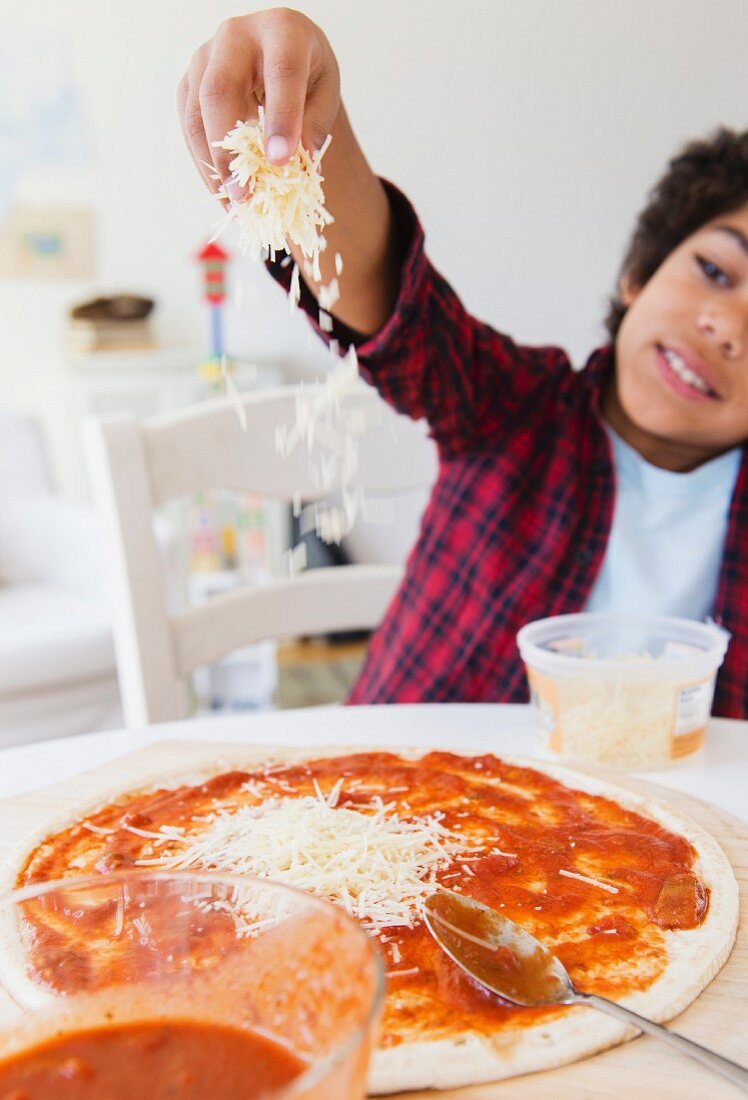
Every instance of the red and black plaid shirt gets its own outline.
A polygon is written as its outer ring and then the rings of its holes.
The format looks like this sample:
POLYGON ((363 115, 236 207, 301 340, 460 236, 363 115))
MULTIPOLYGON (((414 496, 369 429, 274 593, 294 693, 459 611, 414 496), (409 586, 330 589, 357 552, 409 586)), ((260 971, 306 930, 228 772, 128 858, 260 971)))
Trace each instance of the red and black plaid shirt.
MULTIPOLYGON (((556 347, 522 347, 471 316, 425 255, 423 231, 408 201, 388 184, 404 252, 400 292, 394 314, 376 336, 367 339, 338 323, 328 337, 356 346, 362 375, 397 410, 415 419, 425 417, 439 452, 439 472, 403 581, 369 647, 365 665, 348 701, 357 704, 460 701, 523 702, 529 697, 515 638, 518 628, 535 618, 583 611, 603 560, 614 514, 615 476, 612 453, 600 414, 600 393, 615 364, 611 347, 595 351, 582 372, 573 371, 566 352, 556 347)), ((730 510, 714 617, 733 634, 717 687, 714 714, 748 718, 748 463, 745 450, 730 510)), ((301 303, 316 326, 318 305, 305 287, 301 303)), ((270 264, 273 275, 287 287, 291 269, 270 264)))

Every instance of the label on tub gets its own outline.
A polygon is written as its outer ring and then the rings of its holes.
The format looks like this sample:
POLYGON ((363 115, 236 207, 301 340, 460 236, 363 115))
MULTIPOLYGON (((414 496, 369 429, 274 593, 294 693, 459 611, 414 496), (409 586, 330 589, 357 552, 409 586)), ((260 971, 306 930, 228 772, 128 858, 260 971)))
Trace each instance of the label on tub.
POLYGON ((706 680, 682 687, 677 693, 673 728, 671 742, 671 755, 675 758, 694 752, 702 746, 710 714, 715 684, 714 677, 709 676, 706 680))
POLYGON ((546 677, 532 669, 528 669, 527 672, 530 689, 530 701, 532 706, 537 727, 541 734, 543 747, 560 754, 562 750, 562 741, 561 728, 559 722, 557 696, 555 684, 552 679, 546 677))
MULTIPOLYGON (((610 711, 605 691, 595 699, 592 712, 588 713, 586 708, 563 706, 556 680, 528 667, 531 702, 544 749, 556 754, 600 763, 632 765, 637 761, 637 728, 628 721, 625 714, 613 708, 613 728, 608 732, 596 722, 610 711), (568 722, 581 708, 583 715, 576 714, 577 725, 583 723, 583 737, 569 737, 568 722), (630 740, 631 753, 626 751, 630 740)), ((649 747, 649 765, 659 766, 697 751, 703 746, 714 692, 714 677, 677 687, 665 685, 664 709, 660 712, 655 729, 648 732, 654 739, 649 747)), ((614 684, 609 686, 609 692, 616 692, 614 684)))

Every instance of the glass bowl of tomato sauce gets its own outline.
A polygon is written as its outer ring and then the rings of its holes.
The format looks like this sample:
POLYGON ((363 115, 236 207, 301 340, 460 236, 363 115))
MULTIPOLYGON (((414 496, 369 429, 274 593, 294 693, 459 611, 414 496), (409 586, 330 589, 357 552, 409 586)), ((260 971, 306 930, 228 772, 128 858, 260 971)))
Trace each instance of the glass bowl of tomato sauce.
POLYGON ((140 870, 59 880, 22 888, 0 900, 0 1100, 123 1100, 138 1096, 161 1100, 355 1100, 364 1096, 367 1066, 383 994, 383 970, 374 940, 340 908, 268 880, 221 874, 140 870))

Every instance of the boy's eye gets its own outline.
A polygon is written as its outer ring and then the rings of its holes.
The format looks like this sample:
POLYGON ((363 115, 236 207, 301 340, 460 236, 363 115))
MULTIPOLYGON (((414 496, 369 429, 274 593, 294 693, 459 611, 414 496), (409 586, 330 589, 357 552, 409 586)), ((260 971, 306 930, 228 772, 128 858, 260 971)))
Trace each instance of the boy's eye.
POLYGON ((707 279, 722 286, 730 286, 730 281, 728 275, 714 262, 704 257, 696 255, 697 262, 707 279))

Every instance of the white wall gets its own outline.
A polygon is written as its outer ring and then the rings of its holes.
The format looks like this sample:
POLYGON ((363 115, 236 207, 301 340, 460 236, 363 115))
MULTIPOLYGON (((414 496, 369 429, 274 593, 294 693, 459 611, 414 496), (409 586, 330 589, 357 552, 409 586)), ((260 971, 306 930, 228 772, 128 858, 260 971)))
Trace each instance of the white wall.
MULTIPOLYGON (((748 2, 741 0, 573 0, 314 0, 298 5, 326 30, 338 55, 350 114, 373 166, 408 190, 426 224, 430 253, 473 311, 525 341, 564 343, 579 360, 601 336, 600 321, 628 232, 646 191, 677 144, 720 123, 748 126, 748 2)), ((96 210, 98 275, 95 285, 0 281, 0 407, 33 409, 43 418, 62 485, 71 494, 81 492, 68 385, 59 348, 64 308, 91 291, 139 290, 157 296, 159 333, 164 343, 202 346, 206 339, 198 276, 190 255, 208 233, 214 217, 183 148, 174 108, 174 88, 194 49, 222 19, 243 9, 235 0, 34 0, 2 0, 0 44, 44 28, 63 42, 82 101, 85 153, 81 165, 53 171, 26 170, 17 182, 17 195, 36 201, 83 201, 96 210)), ((262 272, 250 273, 256 305, 229 320, 229 341, 235 354, 297 359, 303 368, 318 369, 326 363, 262 272)), ((44 56, 28 59, 42 80, 44 56)))

